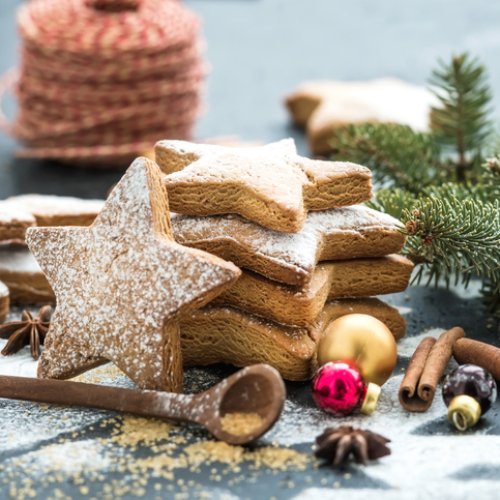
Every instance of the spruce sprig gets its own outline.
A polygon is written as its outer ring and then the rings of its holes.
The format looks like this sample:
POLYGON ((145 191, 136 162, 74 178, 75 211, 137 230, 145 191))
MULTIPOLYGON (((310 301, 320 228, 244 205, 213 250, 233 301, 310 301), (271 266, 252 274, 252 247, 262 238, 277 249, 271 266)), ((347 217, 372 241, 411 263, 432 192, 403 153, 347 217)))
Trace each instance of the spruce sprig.
POLYGON ((362 164, 371 169, 374 175, 374 181, 385 186, 399 186, 411 192, 418 193, 422 188, 442 181, 445 176, 444 172, 445 168, 440 160, 438 147, 430 134, 415 132, 409 126, 385 123, 366 123, 358 125, 351 124, 336 131, 336 136, 334 146, 337 151, 333 159, 344 159, 348 157, 350 161, 362 164))
POLYGON ((428 278, 427 283, 437 282, 441 276, 448 285, 453 276, 456 284, 461 279, 467 285, 474 274, 487 279, 496 284, 495 292, 500 292, 500 202, 489 203, 468 199, 461 201, 453 196, 447 198, 430 198, 418 200, 413 210, 405 209, 403 213, 404 231, 410 238, 404 254, 420 266, 414 279, 419 283, 425 274, 428 278))
POLYGON ((485 161, 486 152, 500 154, 500 139, 494 142, 489 118, 491 97, 484 66, 476 59, 466 53, 453 57, 449 65, 442 61, 430 80, 440 105, 432 109, 430 134, 422 134, 402 125, 378 124, 351 125, 338 132, 334 147, 338 150, 335 159, 344 159, 364 164, 373 170, 375 183, 381 188, 367 205, 390 214, 400 220, 408 237, 403 253, 417 265, 414 282, 438 283, 441 278, 448 284, 461 281, 467 285, 473 276, 480 276, 490 304, 500 308, 500 156, 485 161))
POLYGON ((458 182, 465 182, 474 163, 474 154, 469 154, 482 148, 486 139, 491 131, 491 123, 488 117, 490 112, 489 104, 492 98, 492 94, 486 79, 485 68, 476 57, 472 59, 465 53, 452 58, 451 64, 446 64, 443 60, 438 61, 439 67, 433 73, 430 82, 433 86, 435 94, 440 102, 439 106, 432 108, 431 117, 431 128, 435 141, 445 146, 453 146, 458 156, 456 166, 457 178, 458 182))
POLYGON ((487 160, 483 165, 483 181, 485 189, 483 190, 488 194, 489 199, 494 200, 500 199, 500 157, 494 157, 487 160))
POLYGON ((400 188, 386 188, 376 191, 374 198, 365 203, 369 207, 379 211, 384 212, 399 220, 403 220, 403 215, 406 210, 412 210, 416 205, 418 198, 413 194, 400 188))

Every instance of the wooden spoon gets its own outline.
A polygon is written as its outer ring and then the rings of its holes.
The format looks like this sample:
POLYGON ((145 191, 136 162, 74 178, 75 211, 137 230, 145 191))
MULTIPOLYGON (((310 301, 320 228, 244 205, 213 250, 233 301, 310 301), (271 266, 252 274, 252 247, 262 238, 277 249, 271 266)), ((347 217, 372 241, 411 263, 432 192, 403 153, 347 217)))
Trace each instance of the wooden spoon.
POLYGON ((197 423, 209 430, 218 439, 234 445, 247 444, 257 439, 268 431, 278 419, 282 411, 286 397, 285 385, 278 371, 268 365, 260 364, 244 368, 203 393, 192 395, 186 395, 155 391, 128 389, 67 381, 6 376, 0 376, 0 397, 20 400, 62 405, 71 405, 125 412, 141 415, 197 423), (225 414, 236 413, 257 413, 263 420, 261 425, 250 433, 243 435, 234 435, 222 430, 221 419, 225 414))

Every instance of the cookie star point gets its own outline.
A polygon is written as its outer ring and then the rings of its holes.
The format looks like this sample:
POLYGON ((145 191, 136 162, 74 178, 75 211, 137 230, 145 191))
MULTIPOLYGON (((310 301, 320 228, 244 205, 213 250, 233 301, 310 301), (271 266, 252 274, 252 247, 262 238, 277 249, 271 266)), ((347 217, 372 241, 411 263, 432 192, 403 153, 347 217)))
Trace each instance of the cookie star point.
POLYGON ((182 367, 177 319, 204 305, 236 280, 241 272, 234 265, 201 251, 185 248, 174 242, 169 218, 167 196, 158 166, 144 158, 139 158, 132 165, 111 194, 93 225, 87 228, 35 228, 27 233, 27 242, 54 290, 57 298, 57 306, 39 366, 38 376, 49 378, 68 378, 107 361, 112 361, 142 388, 182 392, 182 367))

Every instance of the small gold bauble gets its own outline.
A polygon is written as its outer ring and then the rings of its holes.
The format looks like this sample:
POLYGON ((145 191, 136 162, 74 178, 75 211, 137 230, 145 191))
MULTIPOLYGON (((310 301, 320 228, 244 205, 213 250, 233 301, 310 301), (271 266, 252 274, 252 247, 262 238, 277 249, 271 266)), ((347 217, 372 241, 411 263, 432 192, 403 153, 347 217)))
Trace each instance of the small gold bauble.
POLYGON ((381 386, 388 380, 396 365, 397 359, 397 349, 394 337, 385 324, 372 316, 361 314, 350 314, 342 317, 331 323, 325 331, 318 345, 317 354, 319 367, 331 361, 343 361, 353 365, 358 369, 366 382, 381 386))
POLYGON ((472 397, 465 395, 460 395, 453 398, 449 405, 447 415, 449 420, 458 430, 463 431, 475 425, 481 416, 481 408, 478 402, 472 397))

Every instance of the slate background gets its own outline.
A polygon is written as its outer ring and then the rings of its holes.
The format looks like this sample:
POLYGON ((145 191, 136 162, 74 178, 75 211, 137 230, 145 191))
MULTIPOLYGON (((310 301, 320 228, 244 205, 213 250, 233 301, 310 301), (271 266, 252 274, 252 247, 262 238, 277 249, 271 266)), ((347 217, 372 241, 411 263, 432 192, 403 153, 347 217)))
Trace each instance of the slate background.
MULTIPOLYGON (((208 44, 207 58, 212 64, 207 95, 207 111, 198 124, 197 134, 199 138, 235 134, 246 140, 262 140, 268 142, 290 136, 295 138, 302 153, 308 153, 302 132, 291 127, 282 104, 282 97, 303 80, 324 78, 339 79, 364 79, 393 75, 418 84, 424 84, 437 58, 467 49, 480 56, 488 66, 497 107, 500 101, 500 66, 497 61, 500 50, 500 3, 489 0, 421 0, 414 2, 395 0, 307 0, 191 0, 186 2, 204 18, 204 31, 208 44)), ((84 170, 54 163, 13 159, 14 141, 0 134, 0 199, 10 195, 31 192, 78 196, 86 198, 105 197, 107 189, 123 175, 121 171, 84 170)), ((413 287, 407 292, 411 300, 405 300, 401 294, 387 298, 391 304, 412 308, 407 315, 409 336, 421 333, 426 328, 438 325, 444 329, 460 324, 470 336, 499 345, 497 324, 483 311, 477 298, 440 289, 436 290, 413 287)), ((281 473, 277 476, 264 476, 257 482, 246 481, 229 490, 230 498, 290 498, 299 494, 306 486, 303 474, 281 473), (294 488, 284 488, 282 484, 293 479, 294 488)), ((15 11, 22 0, 1 0, 0 5, 0 73, 16 64, 18 42, 15 29, 15 11)), ((478 450, 478 467, 461 471, 458 475, 462 481, 480 480, 476 493, 481 493, 482 480, 495 481, 498 467, 489 464, 486 450, 478 450)), ((383 497, 382 492, 388 485, 370 478, 362 469, 349 467, 353 476, 349 488, 373 488, 375 498, 383 497)), ((288 383, 289 398, 306 409, 313 407, 308 385, 288 383)), ((414 432, 423 436, 452 433, 444 417, 420 427, 414 432)), ((334 471, 322 466, 318 471, 309 471, 318 486, 322 478, 328 478, 328 483, 342 478, 345 471, 334 471)), ((499 435, 498 404, 480 427, 488 434, 499 435)), ((66 494, 80 498, 75 488, 69 483, 62 486, 66 494)), ((223 377, 232 370, 215 366, 210 373, 223 377)), ((4 107, 11 115, 16 108, 9 97, 4 107)), ((13 452, 3 453, 0 449, 0 462, 17 455, 13 452)), ((397 370, 406 365, 408 359, 400 359, 397 370)), ((460 498, 460 491, 451 491, 449 497, 460 498)), ((47 498, 49 493, 40 491, 38 498, 47 498)), ((299 445, 297 449, 309 450, 310 446, 299 445)), ((198 481, 208 478, 208 469, 198 481)), ((156 494, 149 492, 145 498, 153 498, 156 494)))

